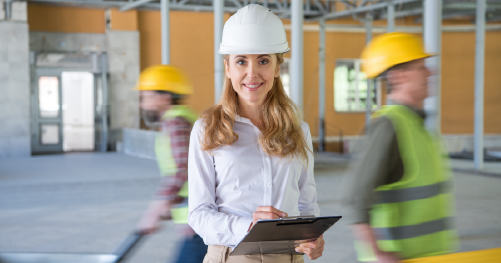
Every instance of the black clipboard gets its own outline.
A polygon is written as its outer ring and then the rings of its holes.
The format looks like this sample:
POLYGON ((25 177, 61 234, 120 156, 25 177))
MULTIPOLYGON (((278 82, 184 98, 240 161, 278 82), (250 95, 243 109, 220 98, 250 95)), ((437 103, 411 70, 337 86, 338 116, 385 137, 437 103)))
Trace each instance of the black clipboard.
POLYGON ((303 254, 295 251, 297 244, 315 240, 318 238, 338 221, 343 217, 339 216, 328 216, 322 217, 304 216, 286 218, 269 220, 260 220, 253 226, 251 230, 233 250, 230 255, 274 254, 303 254))

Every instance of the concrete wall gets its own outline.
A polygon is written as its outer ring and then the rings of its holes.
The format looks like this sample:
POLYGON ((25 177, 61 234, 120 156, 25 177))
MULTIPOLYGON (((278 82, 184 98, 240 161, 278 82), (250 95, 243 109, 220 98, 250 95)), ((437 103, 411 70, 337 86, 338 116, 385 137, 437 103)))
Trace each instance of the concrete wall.
POLYGON ((121 129, 126 128, 139 128, 140 119, 139 118, 139 92, 133 89, 139 76, 140 69, 139 46, 139 33, 132 31, 120 31, 108 30, 106 33, 108 48, 108 61, 110 96, 109 105, 110 103, 110 128, 112 141, 120 140, 121 129))
POLYGON ((161 134, 159 132, 144 130, 124 128, 123 131, 123 140, 121 145, 121 149, 117 149, 117 151, 120 151, 128 155, 143 158, 151 159, 156 160, 155 149, 155 139, 157 134, 161 134))
POLYGON ((29 63, 28 25, 26 22, 0 21, 0 128, 0 158, 5 157, 25 157, 31 155, 30 124, 30 86, 29 63))
POLYGON ((57 52, 105 52, 107 47, 106 38, 105 34, 89 33, 65 33, 55 32, 33 31, 29 31, 30 43, 29 50, 42 52, 44 51, 57 52))

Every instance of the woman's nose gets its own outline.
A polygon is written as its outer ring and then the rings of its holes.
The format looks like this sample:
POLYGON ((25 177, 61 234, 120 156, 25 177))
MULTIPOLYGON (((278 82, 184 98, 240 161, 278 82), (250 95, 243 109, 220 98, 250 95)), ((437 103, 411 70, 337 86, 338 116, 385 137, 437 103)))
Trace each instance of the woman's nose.
POLYGON ((252 79, 256 77, 258 73, 257 70, 257 65, 254 63, 249 63, 249 66, 247 68, 247 77, 251 79, 252 79))

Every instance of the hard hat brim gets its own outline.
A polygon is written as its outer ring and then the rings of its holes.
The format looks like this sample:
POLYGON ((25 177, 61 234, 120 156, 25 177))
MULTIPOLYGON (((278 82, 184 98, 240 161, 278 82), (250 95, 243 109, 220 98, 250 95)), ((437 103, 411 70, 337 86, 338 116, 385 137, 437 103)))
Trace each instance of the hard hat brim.
POLYGON ((279 45, 273 46, 267 46, 263 47, 255 46, 240 47, 240 46, 236 47, 220 45, 219 54, 227 55, 246 54, 269 54, 286 53, 290 51, 290 49, 287 42, 286 42, 279 45))
POLYGON ((153 85, 149 86, 144 84, 139 86, 134 87, 133 91, 134 90, 143 91, 163 91, 170 92, 174 94, 184 95, 188 95, 193 94, 193 88, 190 86, 186 86, 181 88, 177 87, 176 88, 170 87, 160 87, 157 85, 153 85))

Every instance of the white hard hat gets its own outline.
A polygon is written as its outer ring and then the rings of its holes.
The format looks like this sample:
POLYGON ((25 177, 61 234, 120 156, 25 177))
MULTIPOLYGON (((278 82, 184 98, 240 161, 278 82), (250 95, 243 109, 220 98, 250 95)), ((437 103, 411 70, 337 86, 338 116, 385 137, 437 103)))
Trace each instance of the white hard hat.
POLYGON ((236 14, 232 15, 227 21, 224 26, 222 38, 222 42, 219 49, 219 54, 264 54, 285 53, 289 51, 285 30, 282 21, 268 9, 258 4, 250 4, 238 10, 236 14))

